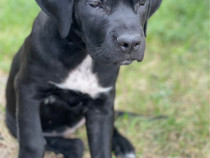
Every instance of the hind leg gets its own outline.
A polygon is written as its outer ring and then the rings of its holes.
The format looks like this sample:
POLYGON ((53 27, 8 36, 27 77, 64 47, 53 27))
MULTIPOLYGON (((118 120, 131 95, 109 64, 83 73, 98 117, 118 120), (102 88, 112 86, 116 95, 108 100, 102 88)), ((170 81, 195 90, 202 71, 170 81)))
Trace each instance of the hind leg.
POLYGON ((135 150, 131 143, 123 136, 117 131, 116 126, 114 129, 113 138, 112 145, 112 149, 114 152, 117 158, 136 158, 135 150))
POLYGON ((66 139, 62 137, 45 137, 45 138, 47 142, 46 150, 52 151, 58 154, 59 153, 63 154, 64 156, 64 158, 81 158, 83 157, 84 147, 83 142, 79 139, 66 139))

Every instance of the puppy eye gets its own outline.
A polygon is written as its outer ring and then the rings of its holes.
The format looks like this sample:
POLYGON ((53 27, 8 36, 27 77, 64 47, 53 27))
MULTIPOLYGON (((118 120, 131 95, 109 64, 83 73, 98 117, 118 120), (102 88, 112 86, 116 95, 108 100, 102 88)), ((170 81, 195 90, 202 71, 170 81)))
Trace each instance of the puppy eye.
POLYGON ((103 6, 102 7, 102 2, 98 1, 91 1, 87 3, 92 7, 95 8, 99 7, 97 8, 102 8, 103 6))
POLYGON ((140 0, 139 4, 140 6, 144 6, 146 2, 146 0, 140 0))

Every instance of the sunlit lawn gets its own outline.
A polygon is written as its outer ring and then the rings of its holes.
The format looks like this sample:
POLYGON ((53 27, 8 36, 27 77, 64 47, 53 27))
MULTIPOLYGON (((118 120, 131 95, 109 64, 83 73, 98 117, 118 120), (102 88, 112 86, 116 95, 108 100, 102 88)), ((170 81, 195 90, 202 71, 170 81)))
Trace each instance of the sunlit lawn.
MULTIPOLYGON (((207 0, 198 1, 194 0, 177 1, 171 0, 164 0, 163 4, 157 14, 153 16, 149 22, 148 28, 147 47, 145 58, 142 63, 135 63, 127 67, 122 68, 117 84, 117 91, 116 108, 138 113, 144 116, 137 118, 124 117, 116 121, 116 124, 122 133, 130 138, 135 146, 138 154, 138 158, 165 158, 169 157, 184 158, 207 158, 210 154, 208 150, 209 132, 208 133, 209 119, 209 90, 208 92, 209 72, 209 26, 209 6, 207 0), (151 120, 150 117, 160 116, 158 115, 167 115, 166 119, 151 120)), ((0 72, 8 73, 13 55, 19 48, 25 38, 30 32, 33 20, 36 16, 39 10, 34 1, 18 0, 0 0, 0 72)), ((1 115, 4 110, 3 105, 0 105, 1 115)), ((78 135, 84 137, 84 129, 78 135)))

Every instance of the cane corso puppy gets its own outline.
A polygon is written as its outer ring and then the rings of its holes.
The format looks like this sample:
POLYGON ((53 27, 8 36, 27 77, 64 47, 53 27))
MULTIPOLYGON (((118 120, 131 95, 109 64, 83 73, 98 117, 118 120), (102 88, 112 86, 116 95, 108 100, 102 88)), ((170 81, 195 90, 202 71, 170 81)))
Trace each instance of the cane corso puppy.
POLYGON ((81 139, 67 139, 66 136, 70 134, 84 123, 86 126, 91 158, 111 158, 112 150, 117 158, 135 158, 135 151, 131 143, 114 128, 114 110, 115 86, 120 66, 130 64, 134 61, 142 61, 144 56, 147 21, 151 16, 160 6, 162 0, 35 0, 42 10, 34 22, 32 31, 20 49, 15 56, 12 64, 6 91, 7 106, 6 113, 6 123, 10 131, 19 140, 19 158, 42 158, 45 150, 51 150, 57 153, 62 153, 65 158, 82 158, 84 147, 81 139))

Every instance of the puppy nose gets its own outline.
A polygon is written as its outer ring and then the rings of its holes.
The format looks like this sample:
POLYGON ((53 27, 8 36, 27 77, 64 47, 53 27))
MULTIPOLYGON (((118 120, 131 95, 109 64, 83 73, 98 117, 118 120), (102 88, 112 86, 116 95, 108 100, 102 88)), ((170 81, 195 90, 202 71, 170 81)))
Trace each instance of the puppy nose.
POLYGON ((140 40, 141 37, 140 34, 126 34, 124 35, 120 35, 122 36, 118 37, 116 41, 117 41, 117 44, 120 50, 124 52, 129 53, 132 51, 137 51, 139 48, 141 43, 140 40))

